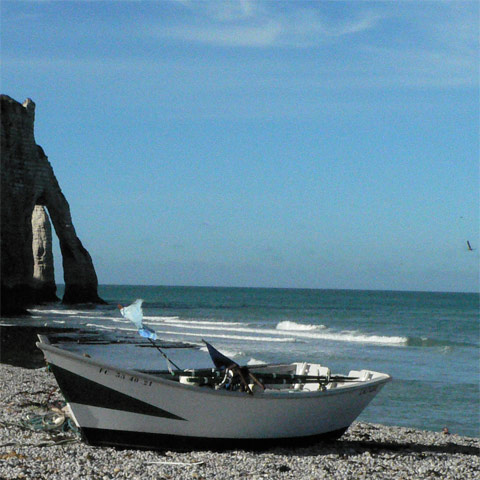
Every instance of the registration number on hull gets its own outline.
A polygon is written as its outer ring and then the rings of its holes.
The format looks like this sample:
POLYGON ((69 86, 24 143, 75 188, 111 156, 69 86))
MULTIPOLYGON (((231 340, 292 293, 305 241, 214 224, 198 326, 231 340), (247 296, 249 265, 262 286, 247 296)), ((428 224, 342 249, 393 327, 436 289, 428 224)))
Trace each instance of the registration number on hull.
POLYGON ((98 373, 105 375, 111 375, 115 376, 115 378, 146 386, 152 386, 152 381, 147 380, 145 379, 141 379, 135 376, 121 372, 117 371, 111 371, 108 369, 100 367, 98 373))

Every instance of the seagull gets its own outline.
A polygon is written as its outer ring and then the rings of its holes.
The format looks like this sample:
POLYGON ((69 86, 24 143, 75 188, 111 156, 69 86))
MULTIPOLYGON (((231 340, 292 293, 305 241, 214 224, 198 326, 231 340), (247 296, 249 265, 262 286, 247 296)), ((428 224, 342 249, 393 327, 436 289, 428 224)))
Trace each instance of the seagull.
POLYGON ((467 239, 467 246, 469 251, 473 251, 474 250, 471 246, 469 241, 467 239))

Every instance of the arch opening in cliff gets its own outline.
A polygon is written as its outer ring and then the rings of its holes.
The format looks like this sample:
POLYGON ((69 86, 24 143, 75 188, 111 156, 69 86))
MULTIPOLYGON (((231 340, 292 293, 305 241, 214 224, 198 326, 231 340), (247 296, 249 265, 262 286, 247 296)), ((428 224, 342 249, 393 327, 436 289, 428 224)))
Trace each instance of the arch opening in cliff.
POLYGON ((0 95, 1 115, 1 217, 0 232, 1 236, 0 269, 1 282, 0 313, 5 316, 23 313, 27 307, 44 302, 57 300, 54 273, 52 245, 52 225, 58 238, 61 250, 65 289, 62 302, 67 304, 86 303, 106 303, 97 295, 98 281, 91 257, 80 241, 73 226, 69 205, 61 190, 50 163, 42 147, 36 144, 34 134, 35 103, 29 99, 22 104, 5 95, 0 95))

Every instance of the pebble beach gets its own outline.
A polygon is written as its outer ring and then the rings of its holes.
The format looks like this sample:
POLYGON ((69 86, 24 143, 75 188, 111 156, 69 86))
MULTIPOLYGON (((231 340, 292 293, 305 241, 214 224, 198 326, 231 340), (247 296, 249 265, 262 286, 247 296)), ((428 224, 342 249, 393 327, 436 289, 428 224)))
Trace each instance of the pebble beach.
POLYGON ((29 420, 62 407, 63 400, 53 376, 46 368, 28 369, 2 364, 0 368, 1 409, 0 418, 0 478, 5 479, 256 479, 444 479, 480 479, 480 439, 459 436, 452 433, 430 432, 400 427, 388 427, 376 424, 354 423, 339 441, 328 443, 318 443, 305 447, 278 447, 262 451, 231 450, 222 452, 210 451, 147 451, 94 447, 84 444, 77 433, 69 429, 58 431, 33 430, 29 420))

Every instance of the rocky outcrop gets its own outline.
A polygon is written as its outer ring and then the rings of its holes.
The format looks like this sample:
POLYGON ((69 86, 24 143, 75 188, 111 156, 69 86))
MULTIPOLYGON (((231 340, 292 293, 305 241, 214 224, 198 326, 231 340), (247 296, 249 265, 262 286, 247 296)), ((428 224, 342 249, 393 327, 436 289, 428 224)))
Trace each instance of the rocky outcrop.
POLYGON ((54 261, 52 247, 52 227, 47 213, 45 207, 39 205, 35 205, 32 215, 32 246, 34 265, 32 285, 36 291, 36 296, 43 301, 57 301, 56 288, 54 270, 54 261))
POLYGON ((35 104, 29 99, 22 104, 3 94, 0 98, 1 104, 1 238, 1 293, 0 306, 2 315, 19 313, 29 306, 54 299, 56 289, 54 280, 51 231, 49 216, 59 240, 63 261, 65 288, 63 303, 104 303, 97 294, 98 282, 91 257, 77 236, 72 221, 69 205, 62 192, 49 162, 42 148, 35 143, 34 132, 35 104))

